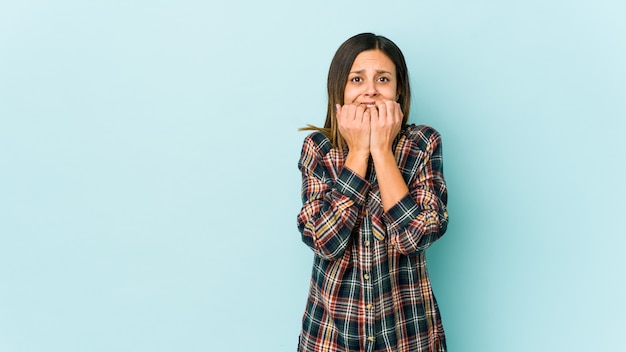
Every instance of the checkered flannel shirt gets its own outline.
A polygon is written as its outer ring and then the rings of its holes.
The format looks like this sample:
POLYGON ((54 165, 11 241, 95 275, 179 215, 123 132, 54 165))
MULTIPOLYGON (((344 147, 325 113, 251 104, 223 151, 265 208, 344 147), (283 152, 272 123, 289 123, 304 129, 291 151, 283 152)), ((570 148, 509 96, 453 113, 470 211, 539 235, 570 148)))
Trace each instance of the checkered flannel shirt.
POLYGON ((447 191, 443 174, 441 135, 431 127, 408 125, 394 141, 394 151, 399 169, 409 188, 409 194, 384 213, 379 189, 371 158, 366 178, 362 178, 344 166, 346 153, 331 146, 328 138, 320 132, 314 132, 305 138, 298 166, 302 173, 302 193, 303 205, 297 219, 303 242, 314 251, 314 259, 310 288, 299 339, 298 351, 384 351, 393 352, 446 351, 445 337, 438 306, 432 290, 426 267, 425 249, 442 236, 447 229, 448 217, 446 209, 447 191))

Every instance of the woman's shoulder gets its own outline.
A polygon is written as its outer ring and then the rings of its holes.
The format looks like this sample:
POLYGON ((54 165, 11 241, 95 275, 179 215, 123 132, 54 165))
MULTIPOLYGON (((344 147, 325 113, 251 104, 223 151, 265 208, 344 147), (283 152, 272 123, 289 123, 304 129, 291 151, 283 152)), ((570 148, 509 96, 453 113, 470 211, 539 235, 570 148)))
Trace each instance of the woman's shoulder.
POLYGON ((439 132, 434 128, 430 126, 426 125, 420 125, 410 124, 412 125, 407 125, 402 134, 406 138, 405 140, 410 143, 413 147, 423 151, 430 150, 437 145, 441 143, 441 136, 439 132))
POLYGON ((318 154, 324 155, 329 152, 332 148, 332 143, 326 134, 321 131, 314 131, 306 136, 303 143, 303 148, 315 150, 318 154))
POLYGON ((404 130, 404 134, 409 140, 418 141, 420 140, 429 141, 434 138, 435 139, 440 139, 441 137, 439 132, 434 128, 430 126, 426 125, 419 125, 411 124, 406 126, 404 130))
POLYGON ((323 131, 314 131, 305 137, 299 162, 299 168, 302 170, 306 169, 311 171, 321 179, 324 179, 328 176, 336 178, 344 162, 345 155, 343 151, 333 148, 332 143, 328 136, 323 131))

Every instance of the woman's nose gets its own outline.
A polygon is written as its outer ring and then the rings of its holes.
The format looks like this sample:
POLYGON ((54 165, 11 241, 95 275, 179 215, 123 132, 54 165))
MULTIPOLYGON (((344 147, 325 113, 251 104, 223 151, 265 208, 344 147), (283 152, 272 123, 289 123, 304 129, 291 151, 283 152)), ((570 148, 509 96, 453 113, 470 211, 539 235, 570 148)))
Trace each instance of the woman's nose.
POLYGON ((368 96, 376 96, 377 94, 375 83, 376 82, 369 81, 366 86, 365 89, 365 94, 368 96))

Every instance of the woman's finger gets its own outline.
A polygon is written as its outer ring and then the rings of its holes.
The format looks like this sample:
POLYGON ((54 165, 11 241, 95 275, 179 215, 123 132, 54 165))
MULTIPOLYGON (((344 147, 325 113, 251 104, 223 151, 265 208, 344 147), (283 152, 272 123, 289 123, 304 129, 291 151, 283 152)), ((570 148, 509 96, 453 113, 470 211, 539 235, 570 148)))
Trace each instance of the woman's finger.
POLYGON ((363 121, 362 119, 364 126, 365 124, 369 125, 371 122, 372 118, 372 114, 373 114, 375 109, 370 108, 366 108, 364 111, 363 116, 363 121))
POLYGON ((355 106, 355 114, 354 116, 355 122, 360 123, 364 122, 363 121, 363 115, 365 111, 366 108, 361 104, 355 106))
POLYGON ((376 108, 378 111, 378 118, 380 123, 384 123, 388 116, 387 109, 385 101, 381 101, 376 104, 376 108))
POLYGON ((379 111, 376 105, 375 105, 367 108, 370 114, 370 122, 373 123, 377 123, 379 119, 380 116, 379 111))
POLYGON ((404 115, 402 111, 401 106, 399 103, 395 102, 394 104, 396 115, 401 122, 402 120, 404 115))

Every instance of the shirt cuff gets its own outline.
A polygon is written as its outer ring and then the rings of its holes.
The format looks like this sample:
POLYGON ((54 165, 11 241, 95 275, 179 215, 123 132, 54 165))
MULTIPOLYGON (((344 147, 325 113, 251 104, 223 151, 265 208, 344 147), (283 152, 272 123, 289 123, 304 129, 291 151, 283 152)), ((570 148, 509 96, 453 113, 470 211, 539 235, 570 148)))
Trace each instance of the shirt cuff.
POLYGON ((369 182, 364 179, 348 168, 344 166, 338 177, 335 186, 335 190, 348 197, 358 206, 362 206, 365 204, 367 193, 369 186, 369 182))
POLYGON ((421 212, 423 209, 415 201, 410 194, 408 194, 398 202, 383 215, 390 230, 396 233, 400 232, 402 229, 407 227, 411 221, 415 219, 421 212))

